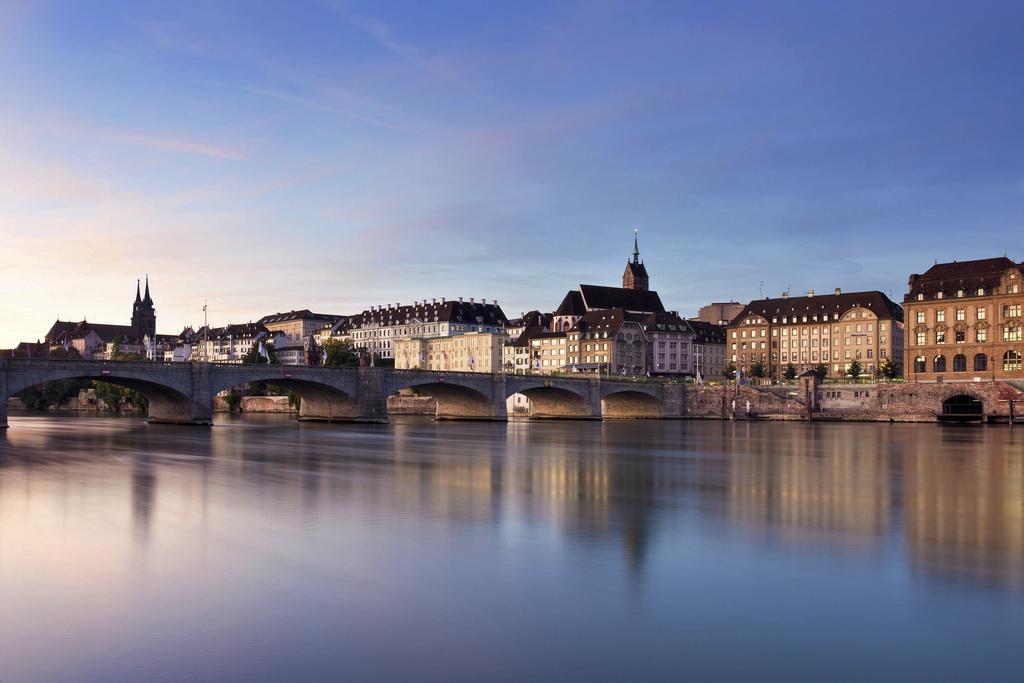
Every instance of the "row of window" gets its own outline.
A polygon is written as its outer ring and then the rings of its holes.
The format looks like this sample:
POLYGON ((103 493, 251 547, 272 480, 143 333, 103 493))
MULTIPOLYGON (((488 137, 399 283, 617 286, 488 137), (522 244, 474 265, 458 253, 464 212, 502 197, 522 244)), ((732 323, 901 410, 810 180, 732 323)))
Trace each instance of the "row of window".
MULTIPOLYGON (((1002 366, 1004 372, 1018 371, 1022 370, 1022 356, 1018 351, 1010 350, 1003 353, 1002 366)), ((952 372, 967 372, 967 357, 963 354, 958 354, 953 357, 952 372)), ((987 370, 988 358, 986 354, 975 354, 973 361, 973 371, 982 372, 987 370)), ((947 364, 945 355, 937 355, 932 360, 932 372, 939 373, 947 371, 947 364)), ((927 359, 923 356, 917 356, 914 361, 914 373, 927 373, 927 359)))
MULTIPOLYGON (((1002 326, 1001 331, 1001 341, 1015 342, 1024 340, 1024 329, 1018 324, 1013 323, 1002 326)), ((947 329, 936 329, 934 333, 935 344, 947 344, 947 329)), ((954 343, 966 343, 967 332, 965 328, 954 329, 954 343)), ((975 333, 975 341, 981 343, 987 342, 987 328, 976 328, 975 333)), ((918 330, 915 334, 915 343, 919 346, 927 345, 927 332, 918 330)))
MULTIPOLYGON (((1009 283, 1004 288, 1006 294, 1013 294, 1020 293, 1020 286, 1016 283, 1009 283)), ((987 291, 983 288, 979 288, 975 291, 977 296, 985 296, 987 291)), ((966 294, 965 290, 959 289, 956 293, 956 298, 963 298, 966 294)), ((938 299, 945 299, 945 294, 941 291, 936 293, 935 298, 938 299)), ((919 293, 916 298, 919 302, 925 299, 925 295, 923 293, 919 293)), ((991 293, 993 295, 997 293, 994 287, 991 293)))

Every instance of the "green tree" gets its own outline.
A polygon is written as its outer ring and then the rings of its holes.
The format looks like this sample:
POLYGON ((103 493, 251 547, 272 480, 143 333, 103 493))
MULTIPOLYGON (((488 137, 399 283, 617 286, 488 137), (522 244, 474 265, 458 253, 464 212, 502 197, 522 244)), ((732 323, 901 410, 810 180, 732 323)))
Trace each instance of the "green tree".
POLYGON ((855 382, 861 375, 863 371, 862 367, 859 361, 855 359, 849 366, 846 372, 855 382))
POLYGON ((129 408, 143 412, 148 412, 148 399, 137 391, 107 382, 93 381, 92 385, 96 393, 96 397, 101 400, 114 411, 121 411, 129 408))
POLYGON ((785 367, 783 375, 785 379, 790 380, 795 380, 797 376, 797 370, 794 364, 790 362, 785 367))
POLYGON ((69 347, 68 349, 60 348, 54 348, 49 351, 50 358, 61 359, 76 360, 81 358, 79 351, 73 347, 69 347))
POLYGON ((242 400, 242 396, 240 392, 233 388, 228 391, 222 397, 227 405, 229 413, 235 413, 239 411, 242 400))
POLYGON ((885 358, 880 365, 879 370, 880 374, 887 379, 892 380, 899 378, 901 375, 901 370, 900 366, 889 358, 885 358))
POLYGON ((336 340, 328 340, 324 343, 323 348, 326 353, 326 359, 323 365, 334 367, 359 367, 359 356, 350 343, 346 341, 336 340))
POLYGON ((827 378, 829 369, 827 364, 819 363, 813 369, 814 374, 816 375, 819 381, 823 381, 827 378))
POLYGON ((763 361, 758 360, 757 362, 752 365, 750 371, 750 375, 755 378, 760 379, 766 375, 767 369, 763 361))
POLYGON ((268 362, 272 364, 277 363, 276 351, 273 346, 264 344, 264 348, 269 358, 264 358, 259 352, 259 342, 252 345, 241 361, 245 364, 267 364, 268 362))
POLYGON ((736 367, 734 363, 730 362, 726 367, 722 374, 727 381, 735 379, 736 373, 736 367))

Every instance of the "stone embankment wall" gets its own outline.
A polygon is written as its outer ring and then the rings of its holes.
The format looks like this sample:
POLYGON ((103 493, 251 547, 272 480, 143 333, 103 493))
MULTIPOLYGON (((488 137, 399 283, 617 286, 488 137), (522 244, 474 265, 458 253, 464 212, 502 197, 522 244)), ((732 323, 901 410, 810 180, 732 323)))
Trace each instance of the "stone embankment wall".
POLYGON ((434 416, 437 411, 437 403, 435 399, 430 397, 420 396, 392 395, 387 398, 387 410, 389 414, 398 415, 419 415, 434 416))
MULTIPOLYGON (((437 408, 436 402, 433 398, 417 396, 394 395, 387 398, 388 414, 415 415, 435 415, 437 408)), ((298 412, 294 407, 289 405, 288 396, 243 396, 239 408, 240 413, 294 413, 298 412)), ((215 412, 228 412, 228 405, 222 396, 215 396, 213 408, 215 412)))
POLYGON ((734 402, 736 415, 745 416, 747 412, 747 402, 750 401, 750 413, 755 416, 776 419, 798 419, 806 414, 806 410, 802 402, 796 399, 796 388, 793 387, 793 397, 784 397, 775 392, 749 386, 720 386, 686 385, 686 416, 692 418, 728 419, 732 414, 734 402))
MULTIPOLYGON (((293 413, 298 411, 293 407, 289 405, 288 396, 243 396, 239 405, 239 412, 244 413, 293 413)), ((223 397, 218 395, 213 398, 213 412, 229 412, 229 407, 223 397)))
MULTIPOLYGON (((942 411, 944 401, 956 395, 967 395, 982 402, 985 416, 1003 419, 1009 417, 1010 399, 1016 400, 1016 419, 1024 421, 1024 393, 1004 382, 910 383, 885 384, 819 384, 812 402, 814 419, 913 422, 934 422, 942 411)), ((687 416, 693 418, 729 419, 733 412, 734 400, 736 417, 745 418, 749 399, 751 416, 764 419, 807 419, 804 389, 800 386, 772 386, 760 387, 704 386, 688 385, 686 394, 687 416)))

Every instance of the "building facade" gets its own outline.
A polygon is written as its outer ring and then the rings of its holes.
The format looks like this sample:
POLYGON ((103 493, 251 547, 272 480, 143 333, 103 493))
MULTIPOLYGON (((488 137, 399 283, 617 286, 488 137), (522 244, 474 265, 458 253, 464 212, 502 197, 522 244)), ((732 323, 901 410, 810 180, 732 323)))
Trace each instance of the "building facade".
POLYGON ((692 357, 692 344, 694 333, 687 323, 675 312, 664 313, 653 313, 647 316, 642 323, 649 343, 649 357, 646 364, 652 375, 667 377, 681 377, 693 375, 692 357))
POLYGON ((726 351, 727 333, 727 326, 695 320, 688 320, 688 324, 694 333, 692 344, 692 358, 694 377, 701 381, 709 380, 718 381, 724 378, 724 374, 728 364, 726 351))
POLYGON ((812 289, 804 297, 791 297, 785 293, 781 298, 750 301, 728 327, 729 360, 747 377, 758 363, 764 367, 766 378, 780 379, 789 365, 793 365, 797 373, 823 366, 827 368, 828 376, 843 377, 855 360, 859 362, 863 375, 875 374, 884 360, 901 363, 903 356, 903 309, 880 291, 844 293, 837 287, 832 295, 816 295, 812 289))
POLYGON ((457 301, 437 300, 416 302, 412 305, 401 305, 375 306, 351 318, 341 334, 335 338, 350 341, 355 349, 367 352, 381 358, 394 359, 395 342, 402 339, 436 338, 461 335, 473 332, 503 334, 507 319, 496 301, 488 303, 486 299, 465 301, 461 298, 457 301))
POLYGON ((393 346, 396 369, 418 369, 461 372, 502 373, 504 336, 501 332, 470 332, 455 336, 434 338, 396 339, 393 346))
POLYGON ((314 313, 307 309, 303 309, 265 316, 258 321, 272 335, 282 334, 286 342, 301 344, 305 342, 308 338, 324 328, 332 326, 344 317, 342 316, 318 313, 314 313))
POLYGON ((906 332, 904 362, 904 378, 914 381, 974 381, 998 379, 1015 379, 1024 377, 1024 264, 1018 264, 1005 257, 979 260, 936 264, 923 273, 910 276, 904 303, 906 315, 906 332))

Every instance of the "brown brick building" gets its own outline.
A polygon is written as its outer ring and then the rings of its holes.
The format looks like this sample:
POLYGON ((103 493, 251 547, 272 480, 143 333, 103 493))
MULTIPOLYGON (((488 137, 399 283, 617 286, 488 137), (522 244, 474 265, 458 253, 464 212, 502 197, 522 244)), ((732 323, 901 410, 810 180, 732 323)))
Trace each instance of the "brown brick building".
POLYGON ((837 287, 832 295, 816 295, 812 289, 803 297, 790 297, 788 293, 779 298, 750 301, 730 324, 727 331, 727 358, 748 377, 751 367, 760 361, 767 370, 766 377, 780 378, 788 364, 792 363, 798 372, 812 369, 819 364, 827 366, 829 376, 842 377, 855 359, 860 362, 864 375, 876 374, 884 358, 899 363, 903 356, 903 309, 880 291, 844 293, 837 287))
POLYGON ((964 381, 1024 378, 1024 315, 1024 266, 1004 257, 978 260, 936 264, 923 273, 910 275, 904 303, 906 330, 904 373, 906 379, 916 381, 964 381))

